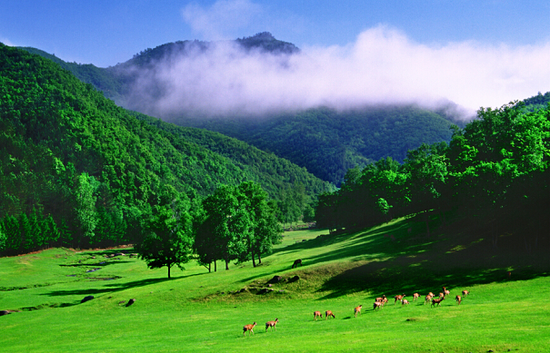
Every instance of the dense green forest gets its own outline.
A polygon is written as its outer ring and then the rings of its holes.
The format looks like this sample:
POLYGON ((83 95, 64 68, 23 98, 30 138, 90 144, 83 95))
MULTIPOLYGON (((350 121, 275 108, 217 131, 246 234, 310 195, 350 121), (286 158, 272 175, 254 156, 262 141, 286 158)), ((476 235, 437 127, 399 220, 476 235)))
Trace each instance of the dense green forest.
POLYGON ((461 129, 455 126, 450 143, 424 144, 418 148, 410 151, 402 164, 389 157, 381 159, 362 168, 351 169, 347 173, 341 190, 320 195, 316 213, 317 225, 334 230, 359 228, 385 222, 397 217, 415 214, 425 221, 424 233, 430 236, 432 220, 437 219, 439 225, 444 225, 451 219, 462 227, 485 234, 492 240, 495 247, 501 242, 507 242, 502 237, 515 235, 513 246, 524 246, 530 249, 544 245, 549 247, 550 175, 549 163, 550 155, 550 105, 546 94, 526 100, 531 104, 535 103, 539 105, 534 107, 523 102, 507 104, 497 109, 479 109, 477 118, 461 129))
POLYGON ((305 168, 318 177, 338 185, 342 182, 346 171, 351 168, 364 166, 383 157, 390 156, 399 161, 403 161, 409 150, 419 147, 423 143, 432 143, 450 140, 452 133, 451 128, 453 121, 440 115, 415 106, 379 106, 341 112, 326 108, 320 108, 263 119, 186 119, 182 117, 177 119, 178 123, 220 132, 246 142, 263 150, 272 152, 305 168))
MULTIPOLYGON (((341 183, 347 170, 354 167, 362 167, 383 157, 390 156, 399 161, 403 161, 408 150, 419 147, 422 143, 449 142, 452 133, 449 128, 453 123, 463 127, 463 122, 442 111, 430 111, 413 105, 403 106, 385 105, 340 112, 331 109, 321 108, 266 117, 253 117, 246 119, 230 116, 217 119, 198 119, 183 111, 177 115, 156 117, 185 126, 203 128, 236 138, 265 151, 271 152, 304 168, 319 178, 337 185, 341 183)), ((183 61, 188 54, 207 50, 213 43, 200 41, 177 41, 145 49, 127 61, 105 69, 89 65, 66 63, 54 56, 32 48, 23 48, 50 59, 72 72, 82 81, 91 84, 120 105, 134 111, 147 112, 150 102, 139 95, 134 99, 132 93, 141 72, 155 72, 155 66, 176 57, 183 61)), ((257 50, 272 54, 293 55, 301 50, 290 43, 275 39, 270 33, 262 32, 250 37, 240 38, 233 42, 248 50, 257 50)), ((153 80, 147 90, 150 99, 154 100, 163 97, 163 83, 153 80)))
MULTIPOLYGON (((93 245, 101 246, 139 241, 142 236, 142 220, 151 215, 155 208, 176 202, 188 203, 192 212, 198 212, 201 199, 212 193, 221 185, 238 185, 246 181, 258 182, 279 207, 297 207, 302 213, 318 192, 330 190, 333 186, 316 178, 298 166, 217 134, 195 132, 196 136, 209 136, 200 145, 185 137, 184 130, 145 116, 133 114, 117 106, 89 84, 85 84, 53 62, 19 49, 0 45, 0 236, 0 244, 5 253, 26 252, 50 246, 66 245, 82 247, 93 245), (242 150, 248 150, 246 157, 241 156, 242 150), (240 150, 229 151, 236 145, 240 150)), ((192 129, 187 129, 187 135, 193 135, 192 129)))

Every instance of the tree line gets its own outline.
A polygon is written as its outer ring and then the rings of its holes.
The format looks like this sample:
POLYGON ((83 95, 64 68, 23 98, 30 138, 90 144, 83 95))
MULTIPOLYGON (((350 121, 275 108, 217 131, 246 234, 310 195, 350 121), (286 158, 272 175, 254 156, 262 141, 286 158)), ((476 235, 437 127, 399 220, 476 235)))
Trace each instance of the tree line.
POLYGON ((143 240, 137 244, 136 249, 150 268, 168 267, 168 279, 171 267, 176 265, 182 269, 184 264, 196 255, 197 260, 209 270, 217 271, 217 260, 223 260, 227 271, 231 261, 242 262, 252 260, 253 266, 261 263, 261 257, 271 252, 273 246, 281 241, 282 229, 275 216, 275 206, 268 201, 266 192, 261 189, 260 185, 253 182, 244 182, 237 186, 222 185, 211 195, 205 198, 198 209, 192 209, 190 201, 183 199, 173 200, 168 204, 155 207, 153 214, 143 223, 145 236, 143 240))
POLYGON ((317 226, 334 230, 351 229, 369 226, 407 215, 415 214, 425 221, 425 231, 428 236, 434 231, 430 227, 430 217, 438 217, 444 225, 448 217, 460 217, 462 221, 483 229, 494 238, 495 246, 502 229, 516 230, 522 226, 522 237, 526 247, 535 247, 543 239, 548 240, 548 229, 550 222, 547 216, 550 206, 549 170, 550 144, 550 105, 546 101, 544 109, 540 105, 535 110, 521 102, 514 102, 496 109, 482 108, 477 112, 477 117, 463 128, 453 127, 450 143, 423 144, 419 148, 409 151, 402 164, 389 157, 381 159, 362 168, 348 169, 342 187, 338 191, 320 194, 316 211, 317 226))

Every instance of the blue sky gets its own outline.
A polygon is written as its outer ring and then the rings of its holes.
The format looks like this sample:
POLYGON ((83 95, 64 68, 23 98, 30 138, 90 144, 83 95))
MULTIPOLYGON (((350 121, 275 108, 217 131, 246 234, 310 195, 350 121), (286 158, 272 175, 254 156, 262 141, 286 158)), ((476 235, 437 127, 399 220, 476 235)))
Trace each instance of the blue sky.
POLYGON ((517 99, 522 99, 550 90, 550 0, 427 0, 423 1, 371 0, 355 1, 301 0, 210 0, 206 1, 146 0, 0 0, 0 41, 6 44, 39 48, 69 62, 90 63, 100 67, 112 66, 127 60, 140 51, 170 42, 196 39, 208 41, 240 38, 268 30, 278 39, 296 44, 304 53, 291 61, 291 70, 275 70, 270 58, 232 56, 239 59, 204 68, 200 59, 163 68, 163 76, 170 93, 158 108, 170 111, 184 107, 201 112, 216 107, 216 114, 246 107, 251 113, 280 109, 300 109, 323 105, 343 109, 371 103, 414 102, 433 107, 448 99, 473 114, 481 106, 497 107, 517 99), (181 79, 190 72, 200 75, 192 84, 185 85, 181 79))
POLYGON ((436 0, 414 1, 381 0, 371 1, 286 0, 276 1, 256 0, 216 1, 134 0, 130 1, 114 0, 0 0, 0 41, 14 45, 35 47, 55 54, 62 59, 104 67, 128 60, 134 54, 144 49, 179 40, 196 39, 204 40, 233 39, 265 31, 271 31, 276 38, 293 43, 299 46, 343 46, 354 42, 361 32, 383 24, 402 31, 413 41, 434 45, 460 41, 473 40, 488 44, 533 45, 550 42, 550 2, 546 0, 436 0), (185 16, 186 11, 191 17, 203 14, 203 20, 212 22, 201 24, 185 16))

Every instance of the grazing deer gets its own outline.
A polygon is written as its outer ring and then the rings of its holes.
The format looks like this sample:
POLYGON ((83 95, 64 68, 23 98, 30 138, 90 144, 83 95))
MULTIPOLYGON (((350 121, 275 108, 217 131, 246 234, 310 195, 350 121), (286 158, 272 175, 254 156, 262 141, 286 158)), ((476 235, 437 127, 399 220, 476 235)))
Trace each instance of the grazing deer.
POLYGON ((375 301, 373 304, 373 310, 381 308, 384 304, 384 302, 379 301, 375 301))
POLYGON ((278 318, 276 318, 275 321, 270 321, 266 322, 266 333, 268 329, 270 327, 273 329, 271 330, 276 329, 276 325, 278 322, 278 318))
POLYGON ((354 316, 356 317, 358 313, 361 314, 362 305, 360 305, 354 309, 354 316))
POLYGON ((461 302, 461 298, 462 299, 460 295, 457 295, 455 298, 455 299, 457 302, 459 306, 461 302))
POLYGON ((379 297, 374 300, 377 302, 381 302, 383 304, 387 303, 387 298, 384 294, 382 297, 379 297))
POLYGON ((405 299, 402 299, 401 302, 402 302, 402 306, 410 304, 409 303, 409 301, 405 299))
POLYGON ((297 265, 302 266, 302 259, 298 259, 296 260, 295 260, 292 266, 292 268, 298 267, 299 266, 297 265))
POLYGON ((406 296, 404 293, 400 295, 397 295, 393 298, 395 298, 394 304, 398 301, 400 301, 406 296))
POLYGON ((413 301, 416 301, 420 296, 420 294, 418 293, 414 293, 413 296, 413 301))
POLYGON ((429 294, 425 296, 425 300, 424 305, 428 303, 430 303, 433 298, 433 293, 430 292, 429 294))
POLYGON ((441 302, 446 298, 444 296, 438 299, 432 299, 432 303, 431 305, 432 307, 437 304, 437 306, 439 306, 441 302))
POLYGON ((317 317, 322 318, 322 315, 320 311, 316 311, 312 314, 314 314, 314 319, 317 320, 317 317))
POLYGON ((325 313, 325 319, 327 320, 330 315, 332 317, 335 318, 335 316, 332 311, 328 310, 325 313))
POLYGON ((463 290, 462 293, 463 296, 465 296, 469 295, 469 291, 467 290, 463 290))
POLYGON ((254 334, 253 329, 256 325, 256 322, 252 323, 254 324, 245 325, 243 328, 243 337, 248 330, 249 334, 250 336, 250 333, 254 334))

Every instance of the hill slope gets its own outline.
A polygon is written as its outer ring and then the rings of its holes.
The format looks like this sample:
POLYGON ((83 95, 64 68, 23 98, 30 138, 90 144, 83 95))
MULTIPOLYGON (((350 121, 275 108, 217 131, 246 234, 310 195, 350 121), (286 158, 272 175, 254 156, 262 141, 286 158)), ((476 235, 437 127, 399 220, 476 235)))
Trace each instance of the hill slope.
POLYGON ((314 109, 294 114, 287 114, 265 119, 217 119, 204 120, 179 118, 178 123, 220 132, 246 142, 263 150, 270 151, 297 164, 305 167, 319 178, 330 181, 335 184, 341 183, 347 170, 356 167, 363 167, 367 164, 388 156, 402 162, 408 151, 417 148, 423 143, 432 143, 450 140, 452 133, 450 128, 453 122, 435 113, 413 106, 380 106, 345 112, 340 112, 325 108, 314 109))
MULTIPOLYGON (((446 113, 429 111, 415 106, 378 106, 344 112, 321 108, 292 112, 277 111, 270 115, 256 113, 243 120, 239 112, 221 112, 217 119, 206 119, 194 110, 201 98, 193 96, 193 90, 177 99, 190 101, 168 111, 160 108, 177 87, 167 83, 169 70, 175 69, 181 76, 177 85, 200 85, 204 80, 202 72, 196 68, 196 62, 206 61, 204 70, 219 70, 221 76, 225 69, 224 60, 235 60, 245 66, 249 58, 262 57, 266 60, 273 59, 273 65, 285 66, 287 61, 300 51, 295 45, 275 39, 271 34, 263 32, 257 35, 228 42, 240 49, 237 60, 229 55, 218 60, 207 55, 211 48, 224 43, 193 41, 178 41, 142 51, 126 62, 104 69, 83 65, 65 64, 77 77, 103 91, 107 97, 113 99, 121 106, 185 126, 200 127, 226 134, 287 159, 305 168, 321 179, 339 184, 349 168, 361 167, 370 162, 388 156, 402 162, 408 149, 416 148, 422 143, 431 143, 450 140, 450 124, 462 124, 446 113), (188 61, 190 66, 185 70, 188 61)), ((222 82, 230 87, 232 82, 222 82)))
POLYGON ((77 220, 84 221, 77 213, 91 206, 106 217, 99 233, 112 233, 111 228, 122 228, 128 232, 131 222, 139 222, 139 217, 164 199, 209 195, 220 184, 234 185, 247 180, 256 181, 275 198, 298 183, 303 185, 305 194, 311 197, 322 191, 329 190, 331 186, 308 173, 304 169, 285 161, 217 134, 209 134, 208 145, 225 155, 210 150, 186 137, 168 124, 158 122, 164 129, 154 126, 151 118, 136 119, 134 115, 116 105, 91 86, 83 83, 51 61, 15 48, 0 45, 0 147, 0 218, 33 214, 33 208, 42 216, 51 215, 59 227, 62 223, 79 237, 83 231, 77 220), (240 156, 243 150, 247 150, 247 159, 240 156), (238 150, 230 150, 238 145, 238 150))

